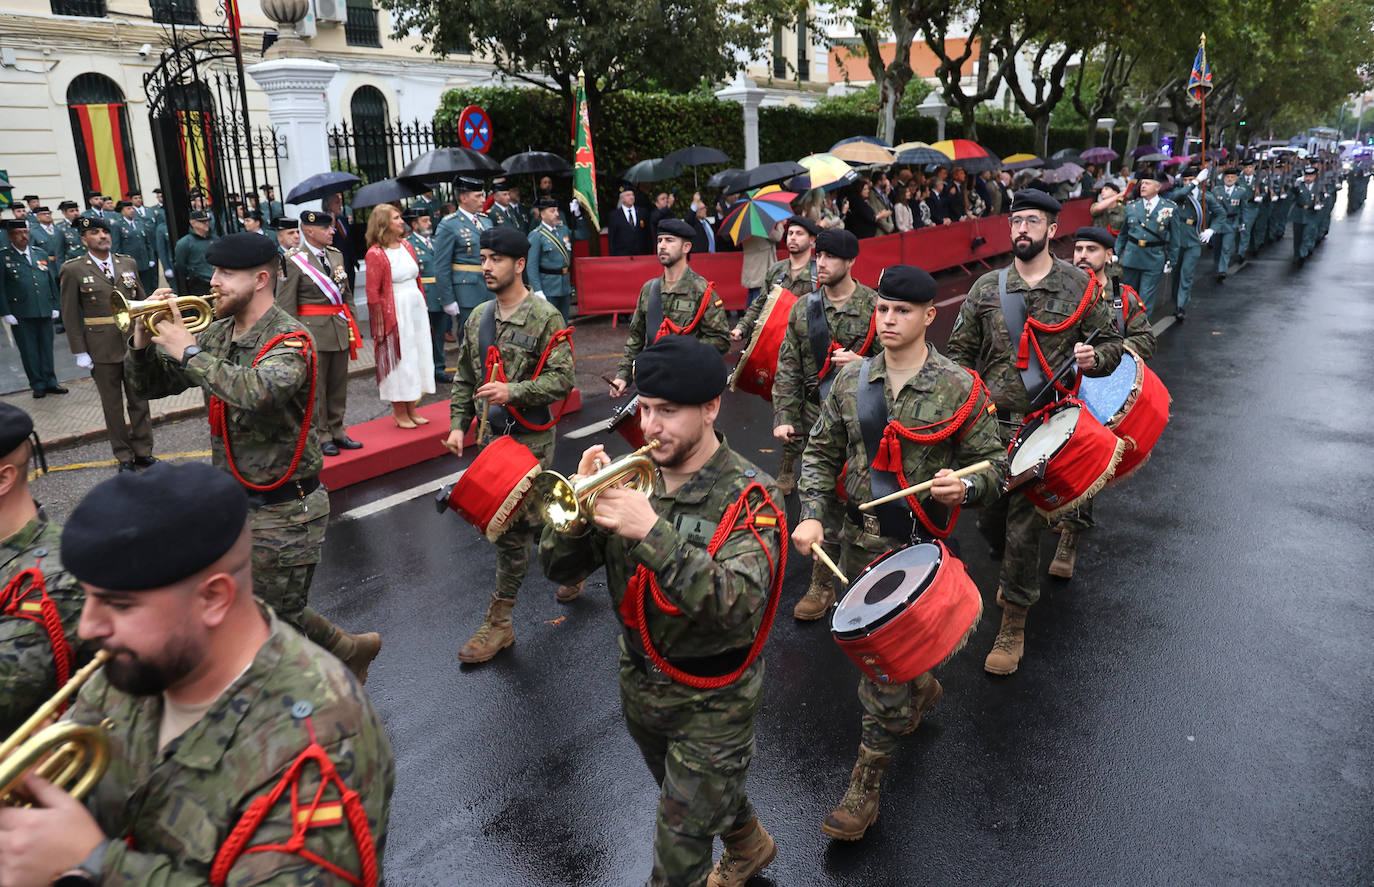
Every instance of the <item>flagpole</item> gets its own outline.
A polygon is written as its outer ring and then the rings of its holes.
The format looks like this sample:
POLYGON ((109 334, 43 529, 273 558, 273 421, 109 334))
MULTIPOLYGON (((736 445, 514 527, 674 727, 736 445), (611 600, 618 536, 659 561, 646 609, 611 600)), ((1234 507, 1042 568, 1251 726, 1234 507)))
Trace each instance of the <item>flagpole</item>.
MULTIPOLYGON (((1206 112, 1205 114, 1207 91, 1200 88, 1201 122, 1201 137, 1202 169, 1208 169, 1206 127, 1206 112)), ((1207 208, 1204 192, 1204 198, 1201 203, 1201 213, 1200 230, 1206 230, 1206 216, 1207 208)), ((1201 36, 1201 49, 1205 54, 1205 32, 1201 36)))

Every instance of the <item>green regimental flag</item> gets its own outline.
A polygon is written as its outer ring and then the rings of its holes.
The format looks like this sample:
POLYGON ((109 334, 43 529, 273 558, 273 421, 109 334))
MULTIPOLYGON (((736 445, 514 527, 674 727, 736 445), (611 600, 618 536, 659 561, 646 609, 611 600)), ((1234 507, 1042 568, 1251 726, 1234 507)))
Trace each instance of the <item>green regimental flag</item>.
POLYGON ((600 230, 599 213, 597 203, 595 160, 586 101, 584 79, 580 73, 576 93, 573 123, 573 142, 575 162, 573 181, 573 193, 587 215, 591 231, 596 232, 600 230))

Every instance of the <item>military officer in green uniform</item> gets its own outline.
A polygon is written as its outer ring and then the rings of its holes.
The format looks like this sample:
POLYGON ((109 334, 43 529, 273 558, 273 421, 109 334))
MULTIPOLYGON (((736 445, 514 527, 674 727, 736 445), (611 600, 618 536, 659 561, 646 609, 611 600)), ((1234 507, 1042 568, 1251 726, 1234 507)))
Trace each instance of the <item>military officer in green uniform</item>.
MULTIPOLYGON (((405 220, 412 230, 407 239, 415 252, 419 268, 420 282, 425 297, 431 335, 432 358, 434 362, 436 383, 452 383, 452 375, 446 368, 445 336, 451 315, 446 312, 436 280, 435 242, 430 211, 424 208, 405 210, 405 220)), ((455 317, 460 309, 455 301, 449 310, 455 317)))
POLYGON ((0 649, 0 736, 9 736, 59 688, 59 678, 66 678, 89 659, 93 651, 76 636, 83 597, 79 584, 63 567, 60 548, 60 528, 37 508, 28 482, 34 449, 32 420, 21 408, 0 402, 0 539, 0 649), (26 570, 37 570, 39 574, 11 589, 11 583, 26 570), (50 614, 56 617, 50 631, 46 617, 50 614))
MULTIPOLYGON (((1033 188, 1016 192, 1009 219, 1014 263, 1006 269, 985 274, 974 284, 961 308, 947 346, 952 360, 980 373, 995 402, 1005 443, 1033 410, 1045 405, 1031 400, 1040 392, 1039 378, 1049 376, 1072 360, 1086 376, 1108 376, 1119 364, 1123 341, 1110 320, 1107 304, 1089 291, 1089 278, 1081 270, 1053 256, 1047 247, 1056 234, 1060 203, 1033 188), (1034 321, 1030 328, 1044 361, 1039 361, 1035 348, 1028 348, 1026 373, 1018 369, 1018 345, 1024 329, 1034 321), (1026 322, 1010 330, 1002 305, 1026 311, 1026 322), (1084 342, 1095 330, 1099 334, 1094 347, 1084 342)), ((1026 497, 1014 491, 987 508, 978 526, 1002 564, 998 600, 1003 610, 1002 624, 984 670, 1001 676, 1015 672, 1024 653, 1024 626, 1028 609, 1039 599, 1039 541, 1046 524, 1026 497)), ((1154 180, 1145 180, 1149 200, 1158 201, 1154 180)), ((1159 206, 1149 205, 1143 218, 1159 219, 1159 206)))
POLYGON ((68 200, 60 203, 58 208, 62 218, 55 222, 55 227, 61 235, 62 249, 58 256, 59 267, 69 259, 85 251, 76 223, 80 216, 78 205, 73 201, 68 200))
POLYGON ((1124 282, 1139 292, 1149 311, 1153 312, 1160 279, 1172 269, 1178 248, 1178 224, 1173 218, 1177 208, 1172 202, 1159 196, 1159 192, 1168 179, 1164 172, 1142 172, 1136 175, 1141 196, 1127 204, 1124 225, 1118 237, 1116 253, 1121 262, 1124 282))
POLYGON ((1341 174, 1338 160, 1324 160, 1321 165, 1319 180, 1321 196, 1319 239, 1324 239, 1328 232, 1332 215, 1336 202, 1338 193, 1341 188, 1341 174))
POLYGON ((492 184, 494 201, 486 213, 494 226, 511 226, 523 233, 528 233, 530 228, 528 215, 512 203, 511 192, 505 178, 496 178, 492 184))
MULTIPOLYGON (((640 420, 644 438, 660 442, 648 455, 656 467, 652 493, 613 487, 598 495, 592 523, 582 534, 561 535, 546 526, 540 542, 540 563, 548 577, 557 582, 577 582, 604 565, 614 613, 623 626, 619 642, 619 684, 623 718, 660 790, 649 884, 658 887, 743 885, 776 857, 776 844, 762 827, 745 790, 764 678, 764 659, 750 656, 770 597, 777 593, 784 521, 781 498, 771 478, 731 448, 715 429, 728 372, 716 349, 689 336, 666 335, 639 352, 634 379, 641 397, 640 420), (712 869, 713 838, 721 835, 725 851, 712 869), (705 690, 682 682, 691 676, 707 680, 705 690), (732 525, 722 526, 729 512, 738 514, 732 525)), ((577 472, 586 476, 610 461, 597 445, 583 453, 577 472)))
POLYGON ((413 199, 409 207, 411 210, 418 211, 422 210, 427 211, 432 220, 439 214, 442 208, 442 203, 436 197, 433 189, 428 189, 421 196, 413 199))
POLYGON ((211 224, 210 215, 202 210, 193 210, 189 215, 190 231, 175 244, 173 265, 178 293, 186 295, 204 295, 210 292, 210 282, 214 271, 206 258, 207 252, 216 239, 210 229, 211 224))
POLYGON ((48 393, 65 394, 68 390, 59 384, 55 375, 53 352, 53 321, 60 316, 58 301, 58 267, 45 253, 31 245, 29 229, 24 219, 10 219, 3 222, 9 241, 0 251, 0 301, 3 305, 3 319, 11 328, 32 393, 35 398, 45 397, 48 393))
POLYGON ((101 194, 97 189, 86 192, 87 208, 80 213, 81 216, 105 220, 105 215, 103 210, 104 200, 101 194))
POLYGON ((154 227, 166 221, 166 212, 162 200, 162 190, 159 188, 154 188, 153 193, 157 203, 148 206, 147 210, 154 227))
POLYGON ((66 250, 65 240, 61 231, 53 221, 51 209, 46 206, 39 206, 27 221, 29 222, 30 244, 37 253, 46 255, 47 259, 60 265, 66 250))
POLYGON ((1244 208, 1249 205, 1252 194, 1245 186, 1239 183, 1239 171, 1232 166, 1223 170, 1223 185, 1214 192, 1223 207, 1223 214, 1214 221, 1209 218, 1209 223, 1218 236, 1213 244, 1214 257, 1218 284, 1228 277, 1230 263, 1239 254, 1244 230, 1244 208))
POLYGON ((0 880, 7 884, 270 884, 285 887, 366 882, 373 869, 380 884, 395 764, 384 726, 352 675, 255 600, 248 502, 233 478, 210 466, 195 462, 112 478, 95 487, 74 510, 61 535, 64 560, 87 592, 80 627, 83 638, 116 655, 83 686, 66 719, 104 732, 112 751, 109 768, 83 803, 50 784, 31 785, 39 803, 33 810, 7 809, 1 829, 0 880))
POLYGON ((1271 184, 1272 197, 1267 240, 1272 243, 1282 239, 1287 228, 1292 198, 1291 190, 1292 176, 1287 161, 1276 159, 1273 166, 1271 184))
POLYGON ((1208 226, 1215 220, 1224 218, 1225 210, 1221 203, 1206 186, 1212 168, 1190 167, 1181 174, 1181 186, 1168 193, 1168 198, 1177 205, 1176 222, 1181 225, 1177 261, 1173 282, 1176 319, 1181 322, 1186 318, 1186 310, 1190 300, 1196 267, 1202 254, 1202 247, 1213 239, 1215 232, 1212 227, 1203 227, 1204 207, 1208 226))
MULTIPOLYGON (((1125 227, 1127 203, 1122 184, 1115 179, 1108 179, 1103 181, 1096 200, 1089 209, 1093 225, 1107 229, 1115 236, 1121 233, 1125 227)), ((1116 269, 1119 273, 1119 264, 1116 269)))
POLYGON ((262 196, 259 208, 263 215, 264 219, 270 220, 285 216, 283 203, 275 198, 275 187, 269 183, 259 186, 262 196))
MULTIPOLYGON (((765 298, 755 298, 749 304, 741 320, 731 332, 732 341, 750 341, 767 296, 775 286, 780 286, 799 298, 817 289, 814 250, 816 238, 822 230, 816 222, 804 216, 794 215, 784 221, 783 240, 789 257, 774 262, 766 272, 761 293, 765 298)), ((779 478, 785 494, 792 492, 779 478)))
POLYGON ((1303 171, 1303 178, 1291 187, 1293 202, 1292 212, 1293 224, 1293 266, 1298 267, 1304 264, 1310 255, 1317 241, 1320 200, 1317 183, 1318 170, 1313 166, 1308 166, 1303 171))
MULTIPOLYGON (((944 356, 926 341, 926 331, 936 316, 936 284, 929 274, 912 266, 896 265, 884 270, 877 289, 876 310, 882 352, 842 367, 821 406, 804 455, 800 484, 801 514, 792 538, 798 553, 814 558, 812 546, 842 540, 841 570, 852 579, 879 556, 915 541, 948 537, 962 506, 987 505, 997 500, 1005 467, 1005 455, 990 397, 980 379, 944 356), (877 453, 869 453, 866 439, 880 440, 891 422, 913 434, 927 433, 940 439, 922 443, 900 437, 901 465, 872 469, 877 453), (929 478, 936 480, 927 500, 904 500, 866 515, 856 507, 881 495, 875 477, 887 493, 929 478), (866 427, 861 400, 882 404, 880 415, 889 425, 866 427), (984 460, 992 461, 994 469, 962 478, 950 477, 955 469, 984 460), (843 477, 847 516, 836 521, 833 510, 834 489, 843 477)), ((927 671, 905 684, 881 684, 862 674, 857 692, 863 710, 861 743, 847 792, 822 825, 823 833, 842 840, 859 840, 878 817, 880 779, 902 736, 911 733, 942 694, 941 684, 927 671)))
POLYGON ((1269 223, 1273 198, 1272 187, 1272 173, 1267 162, 1258 165, 1254 180, 1254 195, 1251 200, 1254 211, 1254 219, 1251 227, 1249 243, 1250 255, 1257 255, 1260 249, 1268 244, 1269 223))
POLYGON ((722 355, 730 349, 730 338, 723 303, 706 280, 690 268, 688 263, 694 231, 684 220, 669 218, 660 223, 657 238, 657 258, 663 269, 662 275, 645 282, 641 289, 631 321, 625 349, 615 378, 609 386, 612 397, 624 396, 634 375, 634 362, 640 351, 663 335, 669 333, 693 336, 715 347, 722 355), (657 325, 650 324, 650 317, 657 321, 657 325))
POLYGON ((273 219, 272 227, 279 254, 284 256, 299 248, 300 244, 299 220, 288 218, 273 219))
MULTIPOLYGON (((552 465, 556 434, 549 406, 569 396, 575 383, 571 339, 557 310, 548 301, 535 297, 523 281, 529 241, 515 227, 505 226, 484 231, 480 243, 483 276, 494 297, 471 315, 463 331, 451 395, 451 429, 444 446, 461 457, 465 436, 479 409, 487 409, 491 432, 497 436, 508 434, 532 451, 546 470, 552 465), (501 375, 487 356, 492 346, 499 350, 501 375), (540 374, 534 373, 543 358, 540 374)), ((531 547, 538 539, 539 521, 534 512, 527 512, 495 541, 498 550, 495 588, 484 622, 458 653, 460 661, 471 664, 488 661, 514 642, 511 613, 528 567, 531 547)), ((558 599, 568 603, 581 593, 581 585, 563 589, 558 599)))
MULTIPOLYGON (((341 659, 362 681, 382 642, 377 634, 348 635, 306 604, 314 571, 321 559, 329 511, 328 494, 317 479, 323 460, 316 438, 302 425, 308 408, 313 367, 310 336, 296 318, 273 303, 273 288, 278 282, 279 257, 271 242, 261 236, 240 231, 213 243, 209 255, 217 291, 224 294, 213 304, 217 320, 197 335, 188 332, 177 312, 158 324, 158 337, 151 338, 143 323, 136 324, 124 369, 134 388, 147 398, 166 397, 196 386, 204 391, 211 418, 211 461, 243 483, 250 497, 255 591, 280 617, 341 659)), ((170 296, 163 289, 151 298, 170 296)))
POLYGON ((1252 255, 1257 251, 1259 245, 1256 241, 1258 218, 1263 198, 1260 181, 1254 158, 1247 158, 1241 162, 1237 184, 1245 189, 1248 193, 1246 201, 1242 207, 1241 218, 1241 228, 1237 248, 1237 257, 1252 255))
MULTIPOLYGON (((816 238, 815 251, 819 289, 800 298, 792 306, 779 354, 773 389, 773 437, 784 447, 778 487, 788 493, 794 484, 795 464, 820 413, 820 407, 841 367, 882 350, 877 337, 874 311, 877 293, 852 278, 851 272, 860 250, 859 239, 850 231, 835 229, 822 231, 816 238)), ((835 599, 833 574, 819 561, 814 562, 810 588, 794 607, 793 618, 811 622, 823 617, 835 599)), ((827 555, 833 558, 839 555, 838 537, 832 537, 827 555)), ((840 506, 832 497, 832 510, 840 506)))
POLYGON ((435 233, 435 290, 441 309, 457 318, 457 330, 462 330, 474 308, 490 298, 481 270, 480 236, 482 232, 493 227, 491 219, 479 211, 484 198, 481 180, 459 177, 455 184, 459 210, 438 224, 435 233), (449 304, 458 305, 458 313, 452 314, 449 304))
POLYGON ((558 221, 559 215, 557 202, 551 198, 541 197, 535 201, 535 210, 539 213, 540 222, 528 235, 528 250, 527 273, 536 293, 549 301, 561 314, 566 325, 571 313, 571 276, 572 236, 568 229, 558 221))
POLYGON ((111 225, 112 249, 116 254, 128 256, 135 261, 138 275, 145 291, 151 292, 159 287, 158 274, 158 264, 154 242, 155 230, 151 230, 137 215, 133 204, 127 201, 121 201, 117 204, 121 217, 111 225))

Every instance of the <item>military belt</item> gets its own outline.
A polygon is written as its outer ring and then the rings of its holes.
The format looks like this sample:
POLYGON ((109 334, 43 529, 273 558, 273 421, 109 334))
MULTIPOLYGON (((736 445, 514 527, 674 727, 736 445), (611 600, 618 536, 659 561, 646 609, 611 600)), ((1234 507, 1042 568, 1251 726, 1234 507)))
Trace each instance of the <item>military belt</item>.
POLYGON ((1196 220, 1192 219, 1186 219, 1185 222, 1188 226, 1193 226, 1196 224, 1196 220))
POLYGON ((1165 241, 1147 241, 1143 239, 1136 239, 1136 243, 1143 248, 1163 246, 1165 245, 1165 241))
POLYGON ((437 278, 433 277, 422 277, 419 279, 421 284, 434 284, 437 278))
POLYGON ((459 264, 455 263, 451 265, 452 270, 459 271, 472 272, 481 273, 482 269, 481 265, 465 264, 459 264))
POLYGON ((100 325, 109 325, 115 323, 115 319, 111 316, 100 316, 96 317, 89 317, 83 318, 83 323, 89 326, 100 325))
MULTIPOLYGON (((730 674, 736 670, 748 659, 749 648, 738 648, 710 656, 702 657, 664 657, 668 664, 679 670, 695 676, 704 677, 718 677, 730 674)), ((661 670, 643 654, 639 653, 631 644, 627 633, 626 652, 635 668, 648 675, 662 674, 661 670)), ((640 640, 635 632, 635 641, 640 640)))
POLYGON ((569 269, 565 267, 557 269, 549 269, 541 267, 540 269, 540 273, 547 274, 559 274, 566 275, 569 269))
POLYGON ((290 481, 275 489, 267 491, 246 490, 251 508, 259 508, 295 500, 303 500, 320 486, 319 476, 311 476, 306 478, 290 481))

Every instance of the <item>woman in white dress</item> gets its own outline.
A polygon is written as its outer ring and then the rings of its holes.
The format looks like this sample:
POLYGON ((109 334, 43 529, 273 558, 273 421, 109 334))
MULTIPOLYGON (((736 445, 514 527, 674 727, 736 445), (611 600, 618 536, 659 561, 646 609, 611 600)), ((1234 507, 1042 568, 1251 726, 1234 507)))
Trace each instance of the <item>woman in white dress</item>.
POLYGON ((387 203, 373 208, 367 226, 366 288, 370 327, 374 343, 375 367, 381 399, 392 404, 394 419, 398 427, 409 429, 430 422, 415 411, 422 395, 436 392, 430 330, 425 299, 419 280, 419 266, 414 250, 405 238, 406 227, 399 210, 387 203))

